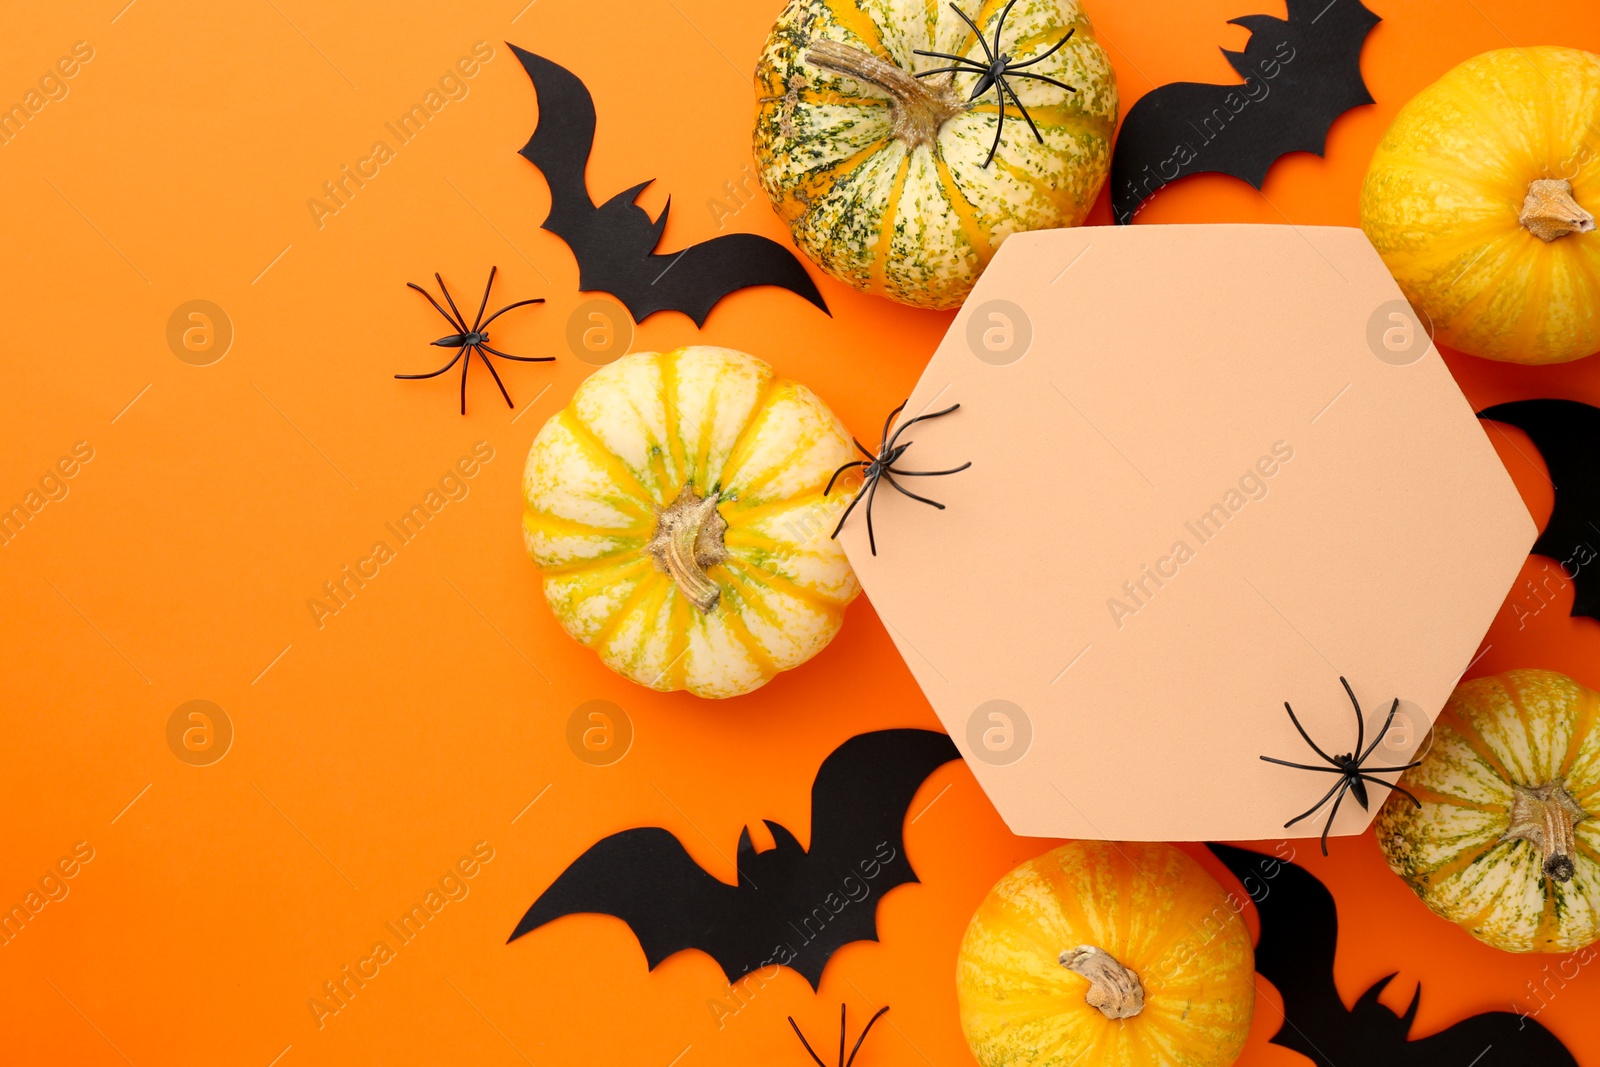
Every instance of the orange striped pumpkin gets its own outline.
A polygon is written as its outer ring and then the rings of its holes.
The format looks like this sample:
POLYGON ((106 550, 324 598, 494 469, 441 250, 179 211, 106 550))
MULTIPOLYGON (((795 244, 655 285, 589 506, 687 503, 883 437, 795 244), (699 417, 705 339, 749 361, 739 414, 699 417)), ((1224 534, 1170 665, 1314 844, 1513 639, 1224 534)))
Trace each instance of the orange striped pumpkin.
POLYGON ((1401 784, 1419 798, 1421 809, 1397 792, 1389 795, 1374 828, 1390 865, 1434 912, 1459 924, 1479 940, 1508 951, 1570 952, 1600 940, 1600 809, 1600 726, 1597 722, 1597 694, 1560 673, 1529 668, 1458 685, 1433 728, 1431 745, 1420 766, 1405 774, 1401 784))
POLYGON ((837 633, 859 586, 840 545, 829 536, 849 494, 823 495, 833 471, 852 456, 850 439, 837 419, 809 388, 780 378, 761 360, 727 348, 692 346, 664 353, 633 353, 597 371, 580 386, 569 406, 546 422, 531 446, 524 473, 522 534, 531 557, 543 570, 545 597, 567 633, 594 650, 610 669, 653 689, 720 698, 746 693, 820 652, 837 633))
POLYGON ((1074 1064, 1126 1067, 1227 1067, 1239 1057, 1249 1031, 1255 1000, 1253 948, 1246 925, 1220 885, 1188 855, 1169 844, 1074 841, 1018 866, 993 887, 971 920, 958 956, 957 987, 961 1025, 979 1067, 1069 1067, 1074 1064))
POLYGON ((800 247, 824 271, 860 289, 925 308, 958 307, 1003 239, 1012 232, 1077 225, 1086 217, 1107 175, 1119 101, 1112 67, 1077 0, 962 0, 962 8, 983 32, 983 43, 946 1, 909 4, 883 0, 790 0, 773 29, 758 63, 755 149, 761 183, 800 247), (1045 75, 1076 90, 1011 74, 1003 124, 995 86, 970 100, 980 80, 971 72, 916 75, 952 65, 947 59, 914 54, 920 49, 986 61, 985 47, 993 50, 998 29, 999 50, 1019 64, 1041 56, 1072 30, 1072 39, 1027 72, 1045 75), (999 125, 1002 138, 992 161, 985 165, 999 125), (1013 101, 1024 103, 1042 144, 1013 101))

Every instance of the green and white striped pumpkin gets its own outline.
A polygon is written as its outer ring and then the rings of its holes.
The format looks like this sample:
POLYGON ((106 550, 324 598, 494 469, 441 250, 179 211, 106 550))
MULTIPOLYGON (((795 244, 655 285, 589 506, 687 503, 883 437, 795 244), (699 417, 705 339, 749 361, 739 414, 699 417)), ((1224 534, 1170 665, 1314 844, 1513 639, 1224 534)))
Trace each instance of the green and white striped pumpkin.
POLYGON ((958 307, 1004 238, 1012 232, 1077 225, 1089 212, 1107 175, 1118 104, 1114 72, 1077 0, 965 0, 964 11, 983 32, 984 43, 944 0, 790 0, 767 41, 756 71, 758 102, 755 141, 760 180, 798 245, 824 271, 858 288, 928 309, 958 307), (1044 140, 1040 142, 1010 97, 998 150, 985 166, 1001 118, 997 86, 970 100, 980 76, 966 72, 914 75, 952 65, 949 60, 915 54, 916 50, 949 53, 986 63, 985 43, 992 50, 999 27, 999 50, 1017 64, 1042 55, 1072 30, 1071 40, 1030 70, 1075 88, 1071 93, 1047 82, 1011 75, 1007 80, 1044 140))
POLYGON ((1431 745, 1420 766, 1406 773, 1401 784, 1421 801, 1420 809, 1398 792, 1391 793, 1377 819, 1376 833, 1390 865, 1433 911, 1463 926, 1473 936, 1504 951, 1572 952, 1600 939, 1600 762, 1600 696, 1557 672, 1530 668, 1459 684, 1434 726, 1431 745))

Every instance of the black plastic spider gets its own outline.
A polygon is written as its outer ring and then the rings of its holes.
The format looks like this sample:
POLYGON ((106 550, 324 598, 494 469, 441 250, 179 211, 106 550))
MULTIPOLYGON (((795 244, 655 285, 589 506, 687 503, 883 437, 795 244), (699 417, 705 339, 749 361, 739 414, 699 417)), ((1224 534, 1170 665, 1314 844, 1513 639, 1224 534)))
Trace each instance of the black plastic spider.
POLYGON ((912 492, 895 481, 893 476, 940 476, 956 473, 972 466, 970 461, 956 468, 940 471, 909 471, 896 468, 894 464, 914 442, 898 443, 901 435, 911 426, 919 422, 947 415, 960 407, 959 403, 940 411, 924 414, 911 419, 896 428, 892 437, 888 434, 895 420, 907 403, 903 401, 887 418, 879 451, 875 454, 865 448, 858 440, 852 439, 856 446, 868 459, 846 463, 833 473, 823 495, 829 494, 840 475, 853 468, 863 468, 863 483, 856 496, 846 508, 831 536, 836 539, 853 509, 865 496, 868 533, 872 554, 876 555, 871 508, 876 489, 880 481, 885 481, 902 494, 941 510, 946 506, 912 492))
POLYGON ((1284 824, 1285 829, 1313 814, 1333 797, 1334 803, 1321 837, 1322 854, 1327 857, 1327 836, 1345 792, 1349 791, 1365 811, 1370 806, 1365 782, 1371 782, 1385 786, 1406 796, 1420 809, 1421 805, 1414 795, 1397 784, 1373 777, 1373 772, 1403 771, 1419 766, 1420 761, 1396 767, 1365 767, 1364 763, 1386 734, 1398 709, 1399 699, 1395 699, 1383 726, 1369 746, 1364 743, 1364 719, 1358 702, 1345 678, 1341 676, 1340 680, 1352 703, 1358 723, 1358 736, 1355 752, 1331 757, 1312 740, 1299 722, 1288 702, 1284 705, 1295 727, 1305 741, 1329 766, 1307 765, 1264 756, 1259 757, 1264 761, 1288 767, 1340 775, 1340 779, 1312 808, 1284 824))
MULTIPOLYGON (((846 1005, 841 1002, 841 1025, 839 1058, 838 1067, 852 1067, 856 1055, 874 1023, 889 1010, 888 1004, 881 1008, 873 1015, 861 1032, 847 1060, 844 1051, 846 1039, 846 1005)), ((819 1067, 829 1067, 812 1048, 793 1018, 788 1016, 788 1021, 808 1053, 819 1067)))
POLYGON ((1076 92, 1075 88, 1045 75, 1022 71, 1027 67, 1040 63, 1062 47, 1073 37, 1075 29, 1069 30, 1065 36, 1047 51, 1025 62, 1013 62, 1009 55, 1001 51, 1000 38, 1006 18, 1017 0, 1010 0, 997 20, 992 49, 975 22, 953 2, 949 5, 971 28, 987 59, 986 64, 964 56, 933 51, 913 50, 916 55, 952 60, 956 65, 915 73, 918 79, 940 73, 955 72, 976 74, 978 79, 968 101, 975 101, 993 86, 996 90, 999 107, 999 119, 993 144, 982 168, 988 168, 1000 144, 1006 113, 1006 98, 1008 94, 1041 144, 1045 141, 1027 110, 1007 79, 1012 76, 1043 81, 1069 92, 1076 92))
POLYGON ((396 379, 415 380, 433 378, 446 372, 464 358, 460 390, 460 412, 465 415, 465 388, 472 355, 476 353, 490 371, 509 407, 515 407, 486 353, 516 361, 529 362, 551 362, 556 357, 523 357, 502 352, 489 346, 487 328, 499 316, 517 307, 545 302, 542 297, 510 303, 484 320, 484 313, 497 269, 492 266, 479 311, 470 330, 454 303, 440 275, 436 272, 435 277, 450 308, 448 313, 427 290, 410 281, 406 285, 422 294, 458 332, 430 342, 433 346, 458 348, 457 354, 449 363, 435 371, 423 374, 395 374, 396 379))

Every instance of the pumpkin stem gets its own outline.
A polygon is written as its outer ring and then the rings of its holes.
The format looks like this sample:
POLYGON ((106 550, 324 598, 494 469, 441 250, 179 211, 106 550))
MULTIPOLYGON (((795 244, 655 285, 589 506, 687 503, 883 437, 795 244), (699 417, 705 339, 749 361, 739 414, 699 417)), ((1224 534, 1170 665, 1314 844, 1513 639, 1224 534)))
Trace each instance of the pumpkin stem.
POLYGON ((644 550, 653 557, 659 569, 671 576, 686 599, 705 615, 714 610, 720 599, 720 586, 708 577, 705 570, 724 561, 729 556, 723 540, 728 524, 717 510, 718 492, 703 498, 687 484, 670 506, 657 509, 657 528, 644 550))
POLYGON ((1144 991, 1138 975, 1102 949, 1091 945, 1085 945, 1059 953, 1059 964, 1089 980, 1090 987, 1085 996, 1086 1003, 1099 1010, 1108 1019, 1118 1020, 1137 1016, 1144 1009, 1144 991))
POLYGON ((1570 181, 1563 179, 1536 179, 1530 183, 1519 217, 1519 223, 1535 236, 1548 243, 1572 233, 1586 233, 1596 229, 1595 217, 1575 200, 1570 181))
POLYGON ((1501 837, 1500 841, 1525 840, 1539 848, 1543 856, 1542 872, 1552 880, 1565 883, 1576 873, 1573 857, 1576 850, 1575 825, 1587 817, 1587 812, 1566 790, 1562 781, 1557 780, 1537 787, 1516 785, 1510 812, 1510 826, 1501 837))
POLYGON ((898 66, 876 55, 837 41, 818 39, 812 42, 804 58, 807 64, 877 86, 889 94, 893 103, 893 133, 910 147, 932 143, 943 124, 952 117, 966 110, 968 105, 953 88, 953 78, 947 76, 931 87, 898 66))

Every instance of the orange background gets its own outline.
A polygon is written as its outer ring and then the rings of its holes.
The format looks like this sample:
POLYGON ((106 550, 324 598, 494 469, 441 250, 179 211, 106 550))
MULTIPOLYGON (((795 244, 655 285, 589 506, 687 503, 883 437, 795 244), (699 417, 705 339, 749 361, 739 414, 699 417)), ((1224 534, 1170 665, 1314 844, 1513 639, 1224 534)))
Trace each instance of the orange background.
MULTIPOLYGON (((785 970, 736 1013, 727 983, 708 956, 684 952, 649 974, 635 940, 616 919, 569 918, 507 947, 503 939, 540 890, 593 839, 636 824, 667 826, 708 870, 729 881, 739 828, 771 817, 808 839, 810 778, 825 753, 860 730, 937 723, 866 600, 827 652, 755 694, 721 705, 632 687, 561 633, 517 534, 519 468, 531 438, 591 368, 565 347, 578 273, 566 247, 538 227, 549 201, 543 179, 516 153, 535 123, 534 92, 503 40, 549 56, 588 82, 600 119, 589 184, 604 197, 653 176, 641 202, 653 212, 674 201, 663 250, 735 229, 786 237, 768 206, 728 199, 748 179, 754 60, 780 4, 671 0, 321 5, 299 0, 108 0, 17 9, 0 44, 0 105, 20 100, 81 39, 94 55, 0 152, 6 344, 0 403, 0 507, 23 501, 57 459, 85 440, 95 455, 0 553, 3 760, 0 906, 10 909, 80 840, 95 855, 0 955, 1 1059, 82 1064, 623 1063, 661 1067, 806 1062, 784 1016, 828 1047, 843 999, 857 1027, 877 1004, 893 1008, 862 1053, 865 1066, 970 1063, 956 1017, 953 958, 968 916, 995 878, 1048 843, 1011 837, 960 764, 937 771, 920 796, 906 844, 923 884, 895 890, 877 911, 882 944, 852 944, 833 958, 818 995, 785 970), (455 380, 393 381, 444 362, 436 314, 402 284, 441 271, 461 299, 474 300, 491 263, 501 267, 496 304, 535 295, 550 301, 497 322, 496 346, 560 360, 502 370, 518 407, 508 412, 481 367, 472 374, 466 419, 456 413, 455 380), (495 851, 469 887, 322 1027, 307 1005, 480 840, 495 851), (495 455, 411 544, 319 629, 306 602, 359 558, 479 440, 495 455), (481 39, 495 50, 467 87, 320 228, 307 205, 481 39), (175 759, 165 729, 175 707, 197 697, 222 706, 237 732, 226 758, 202 768, 175 759), (230 352, 209 367, 180 362, 165 342, 168 315, 192 298, 220 304, 236 330, 230 352), (582 763, 565 743, 568 715, 595 698, 623 707, 636 734, 627 756, 605 768, 582 763)), ((1263 192, 1207 175, 1159 193, 1139 224, 1216 221, 1353 225, 1367 156, 1399 105, 1464 57, 1511 43, 1600 47, 1600 10, 1578 0, 1385 0, 1362 62, 1377 103, 1337 122, 1324 160, 1301 154, 1276 165, 1263 192)), ((668 313, 639 328, 636 350, 706 341, 748 350, 810 385, 864 438, 909 390, 951 316, 907 309, 821 281, 833 318, 773 289, 733 295, 700 330, 668 313)), ((1337 841, 1331 861, 1292 845, 1338 897, 1342 931, 1336 975, 1347 1002, 1394 969, 1385 1002, 1401 1009, 1421 980, 1420 1036, 1476 1011, 1540 1006, 1532 988, 1557 959, 1501 955, 1425 911, 1365 837, 1337 841)), ((1282 8, 1280 0, 1089 0, 1128 104, 1160 82, 1233 79, 1219 51, 1248 37, 1226 18, 1282 8)), ((1596 624, 1567 617, 1572 590, 1557 576, 1550 607, 1501 613, 1473 673, 1541 665, 1600 687, 1596 624)), ((1542 394, 1600 401, 1600 360, 1536 371, 1446 355, 1475 406, 1542 394)), ((1550 977, 1540 1016, 1586 1064, 1600 1064, 1594 967, 1569 982, 1550 977)), ((1496 438, 1541 522, 1551 499, 1536 452, 1514 430, 1496 438)), ((1266 1041, 1282 1017, 1265 982, 1245 1064, 1304 1063, 1266 1041)))

